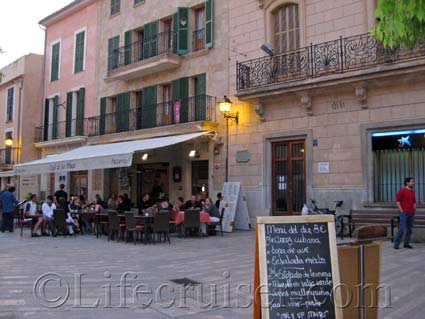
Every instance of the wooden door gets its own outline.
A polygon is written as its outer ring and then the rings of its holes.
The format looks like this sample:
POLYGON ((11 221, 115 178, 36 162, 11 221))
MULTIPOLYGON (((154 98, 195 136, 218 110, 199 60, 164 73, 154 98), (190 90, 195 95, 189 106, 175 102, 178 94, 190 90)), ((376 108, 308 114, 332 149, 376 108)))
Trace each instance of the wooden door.
POLYGON ((170 125, 171 123, 171 117, 172 111, 171 113, 172 105, 171 84, 168 84, 163 86, 163 102, 162 113, 162 117, 161 121, 162 125, 170 125))
POLYGON ((272 191, 273 215, 292 215, 300 212, 306 200, 305 154, 305 141, 289 141, 273 143, 272 146, 272 191))

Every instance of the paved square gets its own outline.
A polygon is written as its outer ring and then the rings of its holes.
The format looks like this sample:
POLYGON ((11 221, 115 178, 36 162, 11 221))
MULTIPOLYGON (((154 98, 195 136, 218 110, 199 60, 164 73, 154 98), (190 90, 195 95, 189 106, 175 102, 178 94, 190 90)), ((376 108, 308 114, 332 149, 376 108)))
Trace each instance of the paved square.
MULTIPOLYGON (((172 244, 145 245, 111 241, 107 242, 106 236, 99 239, 91 235, 62 238, 30 238, 27 230, 22 239, 18 234, 0 233, 0 319, 11 318, 123 318, 127 317, 144 318, 202 318, 209 319, 232 318, 252 318, 252 291, 255 232, 240 232, 205 238, 179 238, 172 236, 172 244), (186 278, 201 283, 194 286, 181 286, 170 280, 186 278)), ((380 318, 423 318, 425 282, 425 244, 415 244, 415 249, 394 251, 390 243, 383 243, 382 282, 391 286, 391 308, 381 309, 380 318)))

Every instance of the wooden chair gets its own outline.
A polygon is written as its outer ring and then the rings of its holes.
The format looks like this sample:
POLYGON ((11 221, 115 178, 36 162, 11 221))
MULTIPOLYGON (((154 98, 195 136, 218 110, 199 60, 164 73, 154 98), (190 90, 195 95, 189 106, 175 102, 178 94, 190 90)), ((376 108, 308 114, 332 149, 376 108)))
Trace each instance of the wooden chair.
MULTIPOLYGON (((170 243, 170 236, 169 238, 170 230, 170 216, 171 214, 169 210, 164 210, 156 213, 155 216, 153 227, 153 233, 156 234, 159 238, 159 242, 161 242, 162 236, 163 233, 164 235, 164 242, 168 240, 169 245, 170 243)), ((153 242, 154 244, 155 242, 155 237, 154 235, 153 242)))
POLYGON ((110 241, 111 237, 116 234, 117 238, 117 241, 119 241, 119 235, 120 231, 119 218, 116 211, 114 211, 108 210, 108 223, 109 221, 108 228, 108 241, 110 241))
POLYGON ((212 222, 212 224, 220 227, 220 231, 222 238, 223 236, 223 228, 222 223, 225 211, 225 208, 223 207, 220 214, 220 220, 217 222, 212 222))
POLYGON ((125 215, 126 224, 126 228, 127 242, 130 234, 131 232, 133 239, 135 245, 137 243, 139 232, 141 235, 142 231, 145 231, 145 227, 137 224, 135 219, 133 213, 129 212, 126 212, 125 215), (136 237, 134 235, 135 233, 136 237))
POLYGON ((31 233, 32 233, 34 225, 35 225, 32 218, 25 218, 23 210, 19 210, 18 213, 18 225, 19 225, 21 229, 20 235, 22 238, 23 234, 23 230, 24 226, 29 226, 31 233))
POLYGON ((200 214, 200 210, 185 210, 185 213, 183 227, 183 235, 185 238, 187 230, 192 230, 198 233, 198 236, 201 236, 200 214))

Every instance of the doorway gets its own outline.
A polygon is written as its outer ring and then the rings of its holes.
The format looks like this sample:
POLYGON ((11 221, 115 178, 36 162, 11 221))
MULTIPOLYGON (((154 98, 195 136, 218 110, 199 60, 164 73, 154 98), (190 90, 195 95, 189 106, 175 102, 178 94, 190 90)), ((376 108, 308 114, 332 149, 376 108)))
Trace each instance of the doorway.
POLYGON ((209 168, 209 164, 208 160, 201 160, 199 161, 192 161, 192 194, 202 194, 203 196, 207 196, 208 194, 208 186, 209 168))
POLYGON ((305 141, 301 140, 295 141, 288 141, 272 143, 272 192, 273 214, 277 216, 282 215, 294 215, 300 212, 306 200, 306 180, 305 157, 305 141))
POLYGON ((154 201, 165 196, 169 198, 169 163, 156 163, 154 164, 144 164, 138 165, 137 170, 138 171, 137 178, 137 192, 138 196, 137 203, 139 207, 144 193, 151 193, 151 200, 154 201))
POLYGON ((88 172, 86 171, 78 171, 76 172, 71 172, 70 177, 70 186, 71 194, 75 196, 78 196, 83 195, 86 200, 87 200, 88 192, 88 172))

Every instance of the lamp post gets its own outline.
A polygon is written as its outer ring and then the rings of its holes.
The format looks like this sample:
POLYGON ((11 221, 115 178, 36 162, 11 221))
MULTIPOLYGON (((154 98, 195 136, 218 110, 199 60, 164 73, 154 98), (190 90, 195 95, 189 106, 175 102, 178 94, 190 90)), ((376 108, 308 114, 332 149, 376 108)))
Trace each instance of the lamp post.
POLYGON ((228 165, 229 143, 229 120, 231 120, 235 122, 235 124, 238 124, 238 112, 232 113, 231 112, 232 103, 231 100, 225 96, 219 101, 219 108, 223 115, 226 120, 226 147, 225 168, 225 182, 228 182, 228 165))

